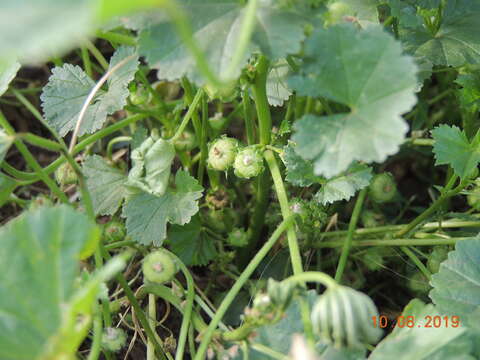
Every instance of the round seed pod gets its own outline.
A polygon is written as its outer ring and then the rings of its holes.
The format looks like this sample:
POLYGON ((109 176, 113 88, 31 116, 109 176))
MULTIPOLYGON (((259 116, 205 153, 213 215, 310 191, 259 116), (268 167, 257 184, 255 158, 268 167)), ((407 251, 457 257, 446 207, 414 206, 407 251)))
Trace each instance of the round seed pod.
POLYGON ((397 187, 392 175, 389 173, 382 173, 374 176, 371 182, 369 189, 370 198, 375 202, 380 203, 384 203, 391 202, 395 197, 397 193, 397 187))
POLYGON ((229 234, 227 240, 228 244, 235 247, 243 247, 247 245, 248 243, 248 235, 243 228, 234 228, 229 234))
POLYGON ((118 241, 124 239, 126 235, 125 228, 124 224, 118 221, 114 220, 113 220, 104 225, 104 234, 106 238, 107 242, 113 242, 118 241))
POLYGON ((58 167, 54 174, 55 174, 55 178, 58 183, 63 186, 70 185, 76 182, 77 180, 77 175, 71 165, 65 162, 66 163, 64 163, 58 167))
POLYGON ((363 210, 361 216, 361 221, 364 227, 367 228, 376 227, 381 225, 384 223, 384 219, 383 214, 374 212, 375 211, 367 210, 363 210))
POLYGON ((177 262, 173 255, 169 252, 163 249, 161 249, 153 252, 146 256, 143 262, 142 268, 143 272, 144 278, 147 282, 162 284, 172 280, 179 269, 177 262))
POLYGON ((235 158, 234 166, 235 174, 237 177, 249 179, 250 178, 259 175, 264 169, 263 160, 262 156, 256 147, 250 146, 245 148, 238 153, 235 158))
POLYGON ((179 151, 189 151, 195 148, 195 147, 197 143, 196 139, 195 134, 190 131, 186 130, 185 130, 180 136, 179 138, 175 140, 174 145, 176 150, 179 151))
POLYGON ((116 352, 120 350, 125 346, 126 342, 126 334, 121 328, 106 327, 102 335, 102 346, 105 350, 116 352))
POLYGON ((221 171, 225 171, 232 166, 236 156, 238 148, 238 142, 236 139, 230 138, 224 136, 218 139, 211 144, 208 155, 208 164, 210 168, 216 170, 221 171))
POLYGON ((372 300, 366 295, 360 292, 345 286, 336 286, 327 289, 318 299, 313 308, 311 315, 311 320, 315 331, 319 337, 328 342, 333 343, 336 347, 363 348, 364 344, 373 344, 377 342, 381 336, 382 332, 379 328, 374 327, 372 321, 372 316, 378 316, 378 312, 372 300))

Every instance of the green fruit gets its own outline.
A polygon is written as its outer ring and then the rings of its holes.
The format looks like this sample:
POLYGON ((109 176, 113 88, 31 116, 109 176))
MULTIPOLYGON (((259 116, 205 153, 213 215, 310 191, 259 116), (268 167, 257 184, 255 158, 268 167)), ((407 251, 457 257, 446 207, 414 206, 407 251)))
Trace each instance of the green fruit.
POLYGON ((125 346, 126 342, 126 334, 122 329, 118 328, 106 327, 102 335, 102 347, 106 350, 116 352, 120 350, 125 346))
POLYGON ((319 297, 312 310, 311 315, 311 319, 314 330, 321 339, 333 343, 336 347, 340 347, 344 346, 355 349, 359 348, 363 349, 365 344, 375 344, 381 336, 382 332, 379 328, 373 327, 372 321, 372 317, 378 316, 378 312, 372 300, 366 295, 360 292, 345 286, 339 286, 330 287, 319 297))
POLYGON ((143 262, 142 268, 145 281, 161 284, 172 280, 179 269, 178 266, 177 261, 171 253, 164 249, 160 249, 153 252, 146 256, 143 262))
POLYGON ((237 212, 230 208, 225 208, 220 210, 211 210, 206 213, 206 221, 209 226, 213 229, 219 232, 227 232, 231 231, 237 222, 238 216, 237 212))
POLYGON ((364 227, 367 228, 376 227, 381 225, 384 223, 384 219, 383 215, 370 210, 364 210, 362 213, 361 217, 361 221, 364 227))
POLYGON ((431 288, 431 287, 428 280, 422 272, 418 271, 417 271, 409 278, 408 282, 408 286, 411 291, 416 294, 427 294, 431 288))
POLYGON ((248 236, 244 229, 238 228, 234 228, 229 234, 227 240, 228 244, 232 246, 239 247, 243 247, 247 245, 248 243, 248 236))
POLYGON ((292 282, 284 281, 279 282, 269 277, 267 287, 267 293, 271 300, 273 304, 281 308, 282 310, 288 307, 293 297, 295 288, 296 288, 296 284, 292 282))
POLYGON ((125 228, 124 224, 118 221, 113 220, 104 225, 104 234, 106 238, 107 242, 113 242, 117 241, 122 240, 124 239, 126 235, 125 228))
POLYGON ((209 124, 212 129, 216 131, 221 131, 225 126, 227 122, 227 120, 225 117, 224 118, 222 113, 217 112, 213 117, 209 118, 209 124))
POLYGON ((249 179, 250 178, 259 175, 264 169, 263 162, 263 158, 257 147, 249 146, 240 151, 236 156, 234 164, 235 174, 237 177, 249 179))
POLYGON ((478 182, 477 180, 475 181, 476 185, 472 190, 471 189, 467 196, 467 202, 469 205, 471 207, 478 210, 479 208, 480 210, 480 187, 478 186, 478 182))
POLYGON ((179 138, 175 140, 174 145, 176 150, 179 151, 189 151, 195 148, 195 147, 197 143, 195 134, 189 131, 185 130, 180 136, 179 138))
POLYGON ((392 175, 389 173, 382 173, 374 176, 371 182, 369 189, 370 198, 375 202, 380 203, 385 203, 393 201, 396 196, 397 192, 397 187, 392 175))
POLYGON ((149 102, 150 98, 150 96, 148 92, 141 86, 138 86, 136 90, 131 93, 130 94, 130 101, 135 105, 140 105, 149 102))
POLYGON ((429 256, 427 262, 427 267, 432 273, 436 273, 439 271, 440 265, 443 261, 447 259, 448 255, 448 247, 444 246, 436 246, 432 251, 429 256))
POLYGON ((77 180, 77 175, 74 170, 69 163, 63 163, 63 164, 59 166, 55 172, 55 178, 58 183, 63 186, 74 184, 77 180))
POLYGON ((225 171, 232 166, 235 160, 236 155, 238 150, 238 140, 224 136, 218 139, 211 144, 208 155, 208 164, 210 168, 216 170, 221 171, 225 171))
POLYGON ((176 99, 180 93, 181 88, 179 84, 177 82, 160 81, 156 82, 151 86, 159 93, 159 94, 164 100, 169 101, 176 99))

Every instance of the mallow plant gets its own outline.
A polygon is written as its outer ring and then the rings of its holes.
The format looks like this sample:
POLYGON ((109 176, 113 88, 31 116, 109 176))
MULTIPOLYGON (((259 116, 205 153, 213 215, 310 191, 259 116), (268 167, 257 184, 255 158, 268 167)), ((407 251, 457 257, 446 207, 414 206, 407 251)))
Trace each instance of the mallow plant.
POLYGON ((480 1, 474 0, 24 0, 4 0, 0 5, 0 274, 0 360, 136 359, 303 359, 480 359, 480 179, 477 168, 480 161, 480 1))

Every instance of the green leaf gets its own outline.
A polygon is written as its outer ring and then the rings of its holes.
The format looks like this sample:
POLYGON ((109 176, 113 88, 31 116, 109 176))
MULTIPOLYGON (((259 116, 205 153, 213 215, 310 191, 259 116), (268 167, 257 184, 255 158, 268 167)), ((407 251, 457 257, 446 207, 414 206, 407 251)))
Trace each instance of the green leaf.
POLYGON ((460 106, 465 110, 474 113, 478 111, 480 104, 480 74, 476 73, 471 74, 460 74, 454 82, 461 86, 461 88, 457 90, 457 96, 459 100, 460 106))
POLYGON ((289 72, 289 66, 287 62, 281 59, 277 64, 273 65, 268 75, 266 84, 267 92, 267 96, 269 104, 273 106, 282 106, 284 102, 290 97, 291 91, 288 87, 286 79, 289 72))
POLYGON ((160 246, 166 237, 166 227, 167 223, 183 225, 189 222, 192 216, 198 212, 198 200, 202 195, 203 188, 198 183, 198 182, 184 171, 178 171, 175 178, 175 189, 168 189, 164 195, 160 196, 156 196, 146 193, 135 194, 123 207, 122 216, 126 218, 127 234, 131 236, 137 242, 148 245, 153 243, 156 246, 160 246))
POLYGON ((47 60, 54 56, 59 56, 76 45, 81 43, 94 28, 95 16, 98 4, 96 0, 25 0, 21 1, 13 0, 3 0, 0 15, 0 58, 4 59, 18 58, 22 63, 37 64, 47 60))
MULTIPOLYGON (((91 90, 95 86, 95 82, 86 75, 80 67, 69 64, 54 68, 51 76, 41 95, 42 107, 45 114, 46 121, 63 136, 76 127, 80 111, 91 90)), ((138 56, 133 47, 119 47, 111 58, 109 70, 125 59, 129 58, 124 65, 117 69, 107 80, 108 91, 100 90, 88 107, 80 129, 79 136, 88 133, 92 133, 101 128, 106 120, 107 116, 123 108, 126 104, 126 100, 129 95, 128 85, 133 79, 139 65, 138 56)))
POLYGON ((341 200, 349 200, 358 191, 368 186, 372 177, 372 169, 364 164, 354 164, 345 172, 340 175, 326 181, 314 197, 316 201, 317 201, 324 205, 341 200))
POLYGON ((306 115, 295 123, 296 134, 292 138, 297 144, 296 152, 305 159, 314 161, 314 173, 328 178, 344 172, 354 160, 369 162, 383 162, 388 156, 397 152, 409 127, 400 115, 410 110, 415 103, 416 67, 411 58, 402 54, 401 46, 396 40, 377 26, 369 26, 366 30, 357 31, 350 23, 316 31, 306 42, 304 62, 298 73, 290 78, 289 84, 299 95, 323 97, 346 105, 350 108, 350 112, 321 117, 313 115, 306 115))
POLYGON ((201 223, 198 216, 194 216, 189 223, 182 226, 178 225, 172 225, 168 232, 168 242, 170 245, 171 251, 177 255, 187 266, 192 266, 205 265, 217 256, 217 252, 215 247, 215 243, 201 227, 201 223))
POLYGON ((474 327, 480 328, 480 239, 478 235, 476 238, 457 242, 455 250, 449 253, 447 260, 441 263, 439 272, 433 275, 431 281, 432 289, 429 295, 433 302, 436 304, 439 311, 446 314, 458 316, 462 324, 467 324, 474 327))
POLYGON ((441 315, 433 305, 426 305, 418 299, 414 299, 407 305, 402 314, 404 317, 411 316, 414 318, 415 326, 411 327, 406 326, 402 327, 395 327, 392 333, 379 343, 368 359, 373 360, 395 359, 400 360, 406 359, 425 360, 429 360, 433 359, 440 360, 455 359, 459 358, 464 359, 472 359, 469 357, 460 357, 463 355, 468 355, 470 351, 468 342, 461 342, 462 345, 459 350, 458 344, 459 340, 465 332, 466 328, 460 327, 456 328, 443 326, 439 327, 425 327, 425 322, 428 321, 428 317, 433 317, 441 315))
POLYGON ((475 139, 471 142, 469 142, 465 133, 456 126, 441 125, 432 130, 432 136, 435 141, 433 148, 436 161, 435 165, 450 165, 453 169, 456 175, 460 176, 463 179, 470 176, 480 161, 480 148, 479 139, 475 139))
POLYGON ((18 62, 14 61, 0 60, 0 96, 3 95, 8 88, 9 83, 13 80, 16 75, 17 71, 20 69, 20 65, 18 62))
MULTIPOLYGON (((228 0, 209 0, 199 1, 189 0, 181 3, 190 21, 193 32, 193 39, 199 48, 203 51, 212 70, 221 76, 225 74, 237 45, 244 16, 245 8, 236 1, 228 0)), ((255 51, 260 51, 273 61, 293 53, 297 53, 304 38, 304 27, 307 16, 266 1, 260 1, 256 14, 256 26, 251 39, 251 43, 240 65, 242 68, 251 54, 255 51)), ((144 55, 151 66, 158 69, 158 79, 176 80, 185 75, 197 83, 202 83, 202 79, 197 70, 195 60, 178 36, 173 24, 164 20, 141 31, 139 41, 139 52, 144 55)), ((238 68, 233 76, 239 76, 241 68, 238 68)))
POLYGON ((103 158, 97 155, 86 157, 83 167, 83 171, 85 175, 88 189, 91 195, 95 214, 100 215, 112 215, 116 213, 128 191, 124 186, 127 180, 127 178, 123 172, 107 163, 103 158))
POLYGON ((303 159, 295 152, 295 145, 291 143, 284 147, 282 159, 285 165, 287 170, 286 181, 287 181, 296 186, 306 187, 311 185, 315 183, 320 183, 323 179, 320 177, 315 175, 313 171, 313 166, 311 162, 303 159))
POLYGON ((0 127, 0 164, 2 163, 10 147, 13 142, 13 137, 6 134, 4 130, 0 127))
POLYGON ((133 166, 129 173, 126 185, 138 189, 156 196, 160 196, 164 194, 167 188, 170 176, 171 166, 175 156, 175 152, 174 145, 168 141, 163 139, 156 139, 149 137, 137 148, 134 149, 131 156, 133 162, 133 166))
POLYGON ((100 229, 84 215, 67 206, 60 206, 53 208, 40 208, 32 212, 26 212, 1 229, 0 234, 0 249, 2 281, 0 283, 0 358, 5 360, 16 359, 38 359, 71 358, 87 334, 91 318, 92 305, 95 298, 91 293, 79 297, 76 293, 75 279, 79 272, 79 261, 83 252, 84 257, 92 253, 100 236, 100 229))
MULTIPOLYGON (((480 5, 477 1, 465 0, 446 0, 441 23, 437 31, 432 31, 420 20, 415 23, 412 16, 415 11, 412 7, 404 6, 403 11, 409 14, 407 27, 400 27, 399 35, 405 46, 406 51, 418 57, 424 57, 430 61, 435 65, 441 65, 458 67, 467 64, 476 64, 480 63, 480 34, 478 30, 478 19, 480 15, 480 5)), ((400 17, 400 26, 404 22, 400 17)), ((421 19, 417 15, 416 19, 421 19)))

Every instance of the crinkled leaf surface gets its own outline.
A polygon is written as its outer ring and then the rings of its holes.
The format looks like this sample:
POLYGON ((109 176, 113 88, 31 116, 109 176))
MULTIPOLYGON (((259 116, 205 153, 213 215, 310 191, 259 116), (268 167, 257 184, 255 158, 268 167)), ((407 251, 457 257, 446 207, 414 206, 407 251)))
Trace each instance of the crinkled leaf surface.
POLYGON ((474 327, 480 328, 480 239, 478 235, 476 238, 457 242, 455 250, 449 253, 447 260, 441 263, 439 272, 433 275, 431 281, 432 289, 429 295, 432 300, 436 305, 440 312, 452 315, 459 316, 460 320, 463 324, 468 324, 474 327))
POLYGON ((385 160, 387 156, 397 152, 404 138, 408 128, 401 115, 409 110, 415 104, 416 68, 411 58, 402 54, 401 46, 395 39, 376 26, 371 26, 364 30, 358 31, 352 25, 346 24, 316 31, 306 42, 304 62, 298 74, 291 77, 289 83, 300 95, 313 96, 321 96, 348 106, 350 112, 321 117, 313 115, 306 115, 295 123, 296 133, 292 139, 297 143, 296 152, 305 159, 314 160, 314 173, 329 178, 345 171, 354 160, 369 162, 380 162, 385 160))
MULTIPOLYGON (((434 65, 461 66, 465 64, 476 64, 480 63, 480 36, 478 20, 480 16, 480 5, 478 1, 466 0, 447 0, 445 6, 440 27, 436 33, 432 33, 423 23, 420 17, 416 16, 415 21, 412 14, 415 10, 405 5, 403 7, 403 14, 408 14, 407 27, 400 27, 400 38, 404 44, 406 51, 418 57, 424 57, 431 61, 434 65)), ((401 17, 399 25, 403 24, 401 17)))
POLYGON ((153 244, 157 246, 161 245, 166 237, 166 227, 168 223, 183 225, 189 222, 192 216, 198 212, 198 200, 202 195, 203 188, 198 183, 198 182, 184 171, 178 171, 175 178, 175 189, 168 189, 163 196, 157 196, 147 193, 142 192, 131 197, 127 203, 123 206, 122 216, 126 218, 127 233, 136 241, 143 244, 153 244))
POLYGON ((11 82, 16 75, 17 71, 21 68, 19 63, 15 61, 11 61, 3 60, 0 59, 0 96, 3 95, 8 88, 9 83, 11 82))
POLYGON ((153 195, 160 196, 164 194, 167 188, 171 170, 171 166, 175 155, 175 150, 172 143, 163 139, 156 139, 150 137, 143 141, 141 145, 133 150, 131 157, 133 162, 133 166, 129 173, 127 185, 130 187, 136 188, 153 195))
POLYGON ((340 175, 330 179, 325 182, 315 196, 314 199, 324 205, 341 200, 347 200, 354 196, 357 191, 368 186, 372 177, 372 171, 370 167, 362 164, 354 164, 345 172, 340 175))
POLYGON ((410 316, 414 317, 416 326, 412 327, 397 327, 383 340, 379 343, 368 359, 373 360, 396 359, 401 360, 405 359, 426 360, 437 359, 435 360, 462 359, 474 359, 468 356, 472 343, 467 339, 459 341, 465 333, 466 329, 462 327, 457 328, 442 326, 437 328, 433 327, 424 327, 427 316, 434 317, 441 314, 438 311, 432 304, 425 305, 422 301, 414 298, 406 307, 402 315, 405 317, 410 316))
POLYGON ((214 241, 201 228, 201 224, 199 216, 194 216, 189 223, 182 226, 180 225, 172 225, 168 231, 168 242, 173 253, 174 253, 188 266, 206 265, 211 260, 215 258, 217 254, 214 241))
POLYGON ((267 96, 269 104, 273 106, 282 106, 284 102, 290 97, 291 91, 288 87, 286 79, 289 72, 289 66, 286 61, 282 60, 273 66, 268 75, 266 84, 267 92, 267 96))
POLYGON ((471 142, 469 142, 465 133, 456 126, 440 125, 432 131, 432 135, 435 141, 433 148, 433 151, 435 155, 436 165, 443 165, 447 164, 451 166, 456 174, 462 178, 470 176, 480 161, 480 139, 475 139, 471 142))
POLYGON ((0 13, 0 31, 2 35, 0 39, 0 58, 17 58, 23 63, 39 63, 55 55, 59 55, 79 43, 93 30, 97 1, 91 0, 64 0, 60 1, 54 0, 2 0, 2 9, 0 13))
MULTIPOLYGON (((41 97, 43 110, 47 122, 63 136, 74 129, 78 120, 78 116, 84 103, 95 84, 93 80, 88 77, 80 67, 69 64, 54 68, 47 84, 44 88, 41 97)), ((80 129, 79 135, 94 132, 102 127, 108 115, 122 109, 126 104, 126 99, 129 94, 128 85, 133 78, 139 64, 138 58, 133 47, 119 47, 111 58, 109 69, 125 59, 129 58, 124 65, 117 69, 107 80, 108 91, 99 91, 92 102, 88 107, 80 129)))
POLYGON ((97 215, 111 215, 115 214, 127 194, 127 190, 124 186, 127 179, 126 175, 120 170, 110 165, 101 157, 97 155, 86 157, 83 167, 83 171, 85 175, 88 189, 91 194, 94 210, 97 215))
POLYGON ((314 174, 313 167, 311 162, 300 157, 295 151, 295 147, 292 143, 284 147, 283 160, 287 170, 286 180, 296 186, 306 187, 315 184, 321 184, 320 190, 314 195, 314 200, 324 205, 337 201, 350 199, 357 191, 369 185, 372 175, 371 168, 363 164, 355 163, 350 166, 348 170, 328 180, 314 174))
POLYGON ((0 258, 0 270, 2 277, 0 284, 0 358, 5 360, 16 359, 36 359, 69 358, 73 355, 88 331, 78 320, 77 316, 84 316, 86 321, 91 314, 91 302, 79 313, 71 308, 75 295, 74 281, 78 273, 81 254, 87 250, 87 255, 92 253, 100 236, 99 228, 84 215, 65 205, 53 208, 40 208, 35 211, 24 213, 0 230, 0 258), (46 357, 49 350, 50 357, 46 357))
POLYGON ((6 134, 4 130, 0 127, 0 164, 4 159, 8 151, 8 150, 13 142, 13 137, 6 134))
POLYGON ((287 170, 286 180, 296 186, 306 187, 312 185, 312 184, 321 182, 323 179, 320 177, 315 175, 313 170, 313 166, 311 162, 300 157, 295 151, 295 145, 290 144, 285 146, 282 158, 287 170))
MULTIPOLYGON (((211 68, 215 73, 221 76, 225 74, 237 45, 245 9, 237 0, 188 0, 182 2, 185 11, 190 20, 195 42, 204 53, 211 68)), ((283 7, 272 1, 262 0, 256 13, 256 27, 252 36, 250 45, 240 66, 245 65, 247 59, 253 51, 260 51, 272 60, 276 60, 288 54, 297 53, 304 38, 304 25, 308 14, 304 15, 283 7)), ((158 69, 158 75, 160 79, 174 80, 186 75, 197 83, 201 83, 202 79, 197 70, 195 60, 178 36, 173 24, 163 21, 146 28, 140 33, 139 46, 140 54, 145 55, 149 64, 158 69)), ((241 68, 237 68, 234 76, 239 76, 241 68)))

